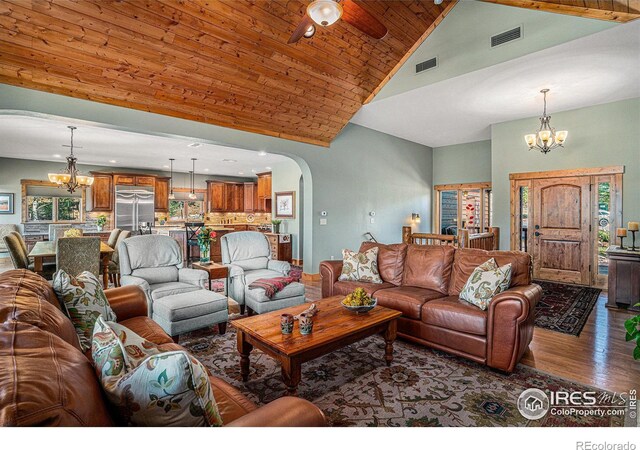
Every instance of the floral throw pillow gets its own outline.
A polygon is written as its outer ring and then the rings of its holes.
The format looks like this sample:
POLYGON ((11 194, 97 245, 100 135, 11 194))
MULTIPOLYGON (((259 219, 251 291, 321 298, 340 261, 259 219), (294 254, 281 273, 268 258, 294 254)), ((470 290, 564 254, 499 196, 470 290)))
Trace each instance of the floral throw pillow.
POLYGON ((91 340, 95 322, 100 315, 111 321, 116 321, 116 316, 111 308, 105 295, 100 282, 96 276, 90 272, 86 271, 74 278, 61 269, 54 274, 52 285, 59 300, 63 305, 76 330, 82 350, 86 351, 91 348, 91 340))
POLYGON ((508 288, 510 284, 512 268, 510 263, 504 266, 498 267, 494 259, 492 258, 476 268, 470 276, 460 294, 460 298, 467 301, 483 310, 487 309, 493 297, 508 288))
POLYGON ((221 426, 222 420, 210 384, 206 369, 185 351, 171 351, 163 352, 153 344, 120 325, 106 321, 101 317, 96 320, 92 343, 92 355, 96 371, 108 400, 115 408, 122 422, 127 425, 142 426, 221 426), (123 342, 118 336, 126 338, 123 342))
POLYGON ((339 278, 340 281, 357 281, 375 283, 379 284, 383 282, 379 274, 377 261, 379 248, 374 247, 362 253, 355 252, 345 249, 342 250, 343 258, 343 265, 341 274, 339 278))

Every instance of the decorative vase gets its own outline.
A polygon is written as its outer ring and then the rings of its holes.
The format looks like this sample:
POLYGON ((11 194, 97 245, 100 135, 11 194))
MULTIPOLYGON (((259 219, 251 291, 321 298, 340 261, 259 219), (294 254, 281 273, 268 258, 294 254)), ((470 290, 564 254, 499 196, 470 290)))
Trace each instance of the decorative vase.
POLYGON ((103 230, 103 226, 101 225, 96 225, 96 228, 98 232, 102 232, 103 230))
POLYGON ((279 234, 280 228, 280 224, 273 224, 272 229, 273 227, 273 233, 275 234, 279 234))
POLYGON ((307 335, 311 333, 313 328, 313 316, 304 313, 299 315, 299 326, 301 335, 307 335))
POLYGON ((200 256, 200 263, 209 263, 210 261, 210 240, 204 240, 206 241, 201 241, 199 244, 200 256))
POLYGON ((289 314, 282 314, 281 317, 281 330, 282 334, 290 334, 293 332, 294 324, 294 319, 293 315, 289 314))

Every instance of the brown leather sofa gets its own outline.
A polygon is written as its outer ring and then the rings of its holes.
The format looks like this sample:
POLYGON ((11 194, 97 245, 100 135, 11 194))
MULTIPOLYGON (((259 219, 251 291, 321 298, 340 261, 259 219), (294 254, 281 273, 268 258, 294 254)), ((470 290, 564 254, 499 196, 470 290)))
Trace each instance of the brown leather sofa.
POLYGON ((348 294, 357 287, 362 287, 377 299, 378 304, 403 312, 398 324, 398 335, 408 340, 452 353, 506 372, 512 371, 528 347, 533 335, 535 306, 543 294, 539 285, 531 284, 531 262, 528 253, 512 251, 489 251, 474 249, 458 249, 451 246, 427 246, 407 244, 394 244, 388 245, 365 242, 360 249, 361 253, 374 246, 379 247, 378 266, 383 284, 338 281, 342 268, 342 261, 325 261, 320 264, 323 297, 348 294), (512 263, 512 276, 510 289, 495 296, 486 312, 459 298, 459 294, 474 269, 493 256, 500 266, 512 263))
MULTIPOLYGON (((27 270, 13 270, 0 274, 0 426, 109 426, 118 424, 103 396, 100 385, 88 356, 82 353, 72 322, 62 313, 56 296, 48 283, 41 277, 27 270)), ((259 408, 232 386, 217 377, 210 376, 211 384, 224 424, 231 426, 325 426, 325 416, 316 406, 302 399, 291 397, 281 398, 259 408)), ((182 349, 157 324, 147 317, 147 303, 143 291, 133 285, 105 291, 119 322, 164 349, 171 350, 182 349)))

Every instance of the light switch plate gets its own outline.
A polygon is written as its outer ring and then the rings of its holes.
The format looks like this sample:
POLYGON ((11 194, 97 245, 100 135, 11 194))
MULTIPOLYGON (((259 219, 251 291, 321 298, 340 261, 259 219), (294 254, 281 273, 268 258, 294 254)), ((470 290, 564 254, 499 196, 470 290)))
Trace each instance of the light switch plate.
POLYGON ((370 223, 373 224, 375 223, 375 220, 372 216, 370 219, 370 223))
POLYGON ((320 221, 320 225, 327 225, 327 219, 325 218, 321 218, 320 221))

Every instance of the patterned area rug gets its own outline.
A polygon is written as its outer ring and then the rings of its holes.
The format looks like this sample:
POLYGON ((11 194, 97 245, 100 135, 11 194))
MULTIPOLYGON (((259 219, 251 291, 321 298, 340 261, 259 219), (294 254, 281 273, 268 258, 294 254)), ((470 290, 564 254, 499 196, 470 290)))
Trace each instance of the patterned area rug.
POLYGON ((595 288, 534 280, 534 283, 539 284, 543 290, 543 296, 536 308, 535 326, 567 334, 579 336, 602 290, 595 288))
MULTIPOLYGON (((300 396, 311 401, 323 410, 332 426, 586 426, 623 426, 624 417, 547 416, 539 421, 531 421, 522 417, 516 407, 517 398, 523 390, 533 387, 556 391, 576 391, 587 387, 554 377, 521 365, 509 376, 460 358, 402 341, 396 341, 394 353, 395 360, 390 368, 383 362, 384 346, 382 338, 374 336, 303 365, 302 381, 298 391, 300 396)), ((251 355, 250 379, 246 384, 241 381, 235 329, 231 325, 224 336, 218 335, 216 329, 207 329, 181 336, 180 342, 216 375, 224 379, 244 393, 257 404, 262 405, 283 396, 285 389, 281 378, 279 365, 270 357, 255 349, 251 355)))

